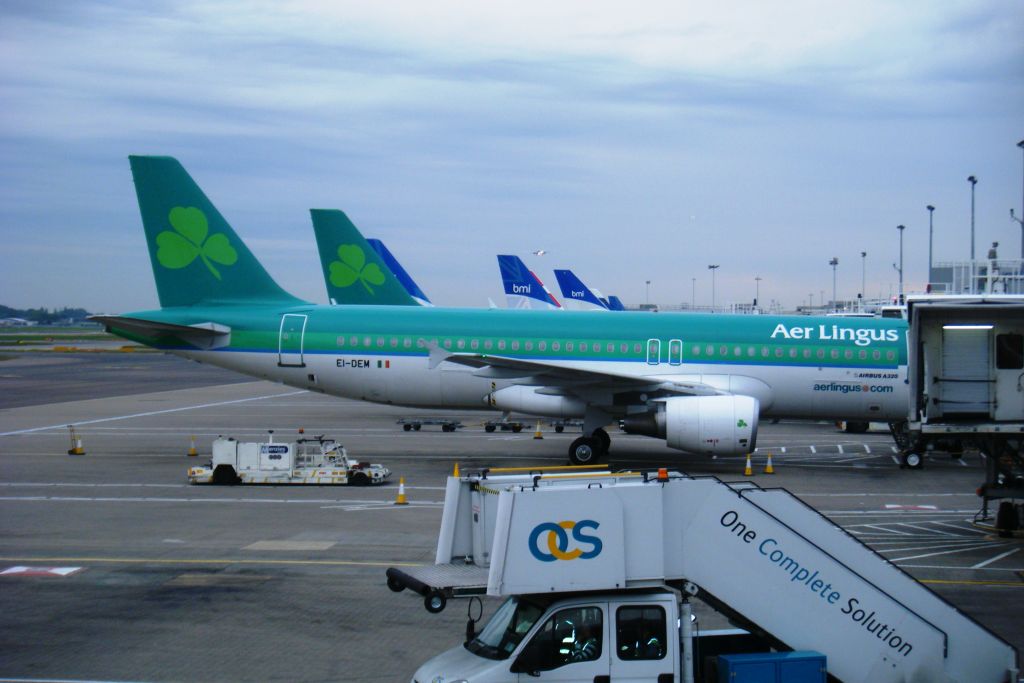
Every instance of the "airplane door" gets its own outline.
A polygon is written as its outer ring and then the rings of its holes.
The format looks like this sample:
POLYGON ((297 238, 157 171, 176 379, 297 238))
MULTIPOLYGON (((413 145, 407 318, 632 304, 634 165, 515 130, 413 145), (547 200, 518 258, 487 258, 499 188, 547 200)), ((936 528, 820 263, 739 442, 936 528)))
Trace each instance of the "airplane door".
POLYGON ((682 365, 682 347, 683 349, 682 341, 678 339, 673 339, 669 341, 668 354, 668 361, 670 365, 682 365))
POLYGON ((660 353, 661 349, 661 341, 658 339, 649 339, 647 343, 647 363, 650 365, 658 365, 661 361, 660 353))
POLYGON ((302 314, 286 314, 282 316, 279 334, 279 366, 292 367, 304 367, 303 348, 305 327, 307 322, 307 316, 302 314))

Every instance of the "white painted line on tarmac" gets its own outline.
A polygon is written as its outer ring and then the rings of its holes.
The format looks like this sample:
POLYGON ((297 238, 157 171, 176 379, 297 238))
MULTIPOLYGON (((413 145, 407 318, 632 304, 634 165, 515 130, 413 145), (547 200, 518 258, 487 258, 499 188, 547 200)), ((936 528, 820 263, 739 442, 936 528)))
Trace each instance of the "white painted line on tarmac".
MULTIPOLYGON (((903 564, 903 568, 942 570, 967 570, 971 567, 961 566, 939 565, 929 565, 903 564)), ((977 571, 988 572, 1009 572, 1016 573, 1024 571, 1024 566, 1007 568, 999 567, 982 567, 977 569, 977 571)), ((1020 587, 1024 587, 1024 583, 1020 583, 1020 587)))
POLYGON ((979 569, 1005 558, 1017 552, 1021 549, 1019 547, 1010 550, 987 560, 974 565, 970 568, 975 569, 979 569))
MULTIPOLYGON (((895 455, 892 455, 891 458, 894 463, 898 465, 900 465, 900 461, 898 459, 895 455)), ((895 447, 894 450, 895 452, 895 447)))
MULTIPOLYGON (((894 563, 915 559, 952 554, 974 550, 985 549, 993 547, 991 544, 982 544, 975 546, 963 547, 951 550, 899 558, 892 558, 890 561, 894 563)), ((1007 544, 1002 544, 1000 545, 1004 546, 1007 544)))
POLYGON ((898 525, 915 529, 931 534, 936 534, 951 537, 959 537, 959 535, 940 530, 908 523, 899 522, 898 525))
POLYGON ((119 681, 109 680, 87 679, 52 679, 48 678, 44 679, 40 678, 0 678, 0 683, 143 683, 139 681, 119 681))
POLYGON ((307 393, 305 390, 301 390, 282 394, 273 394, 255 397, 210 403, 153 411, 76 422, 12 431, 0 433, 0 436, 7 436, 39 432, 57 429, 66 429, 69 423, 77 427, 82 425, 95 424, 99 423, 185 411, 197 409, 242 403, 307 393))
MULTIPOLYGON (((0 502, 6 501, 17 502, 36 502, 40 501, 59 502, 98 502, 102 503, 117 502, 152 503, 243 503, 266 504, 314 504, 318 505, 331 504, 364 504, 368 502, 364 500, 353 500, 349 501, 333 499, 267 499, 245 498, 183 498, 161 497, 92 497, 48 496, 0 496, 0 502)), ((416 505, 443 507, 443 501, 417 501, 416 505)))
POLYGON ((962 526, 939 521, 935 521, 931 524, 944 526, 956 529, 963 532, 964 531, 982 535, 988 535, 989 532, 969 526, 962 526))
POLYGON ((812 454, 816 454, 817 452, 816 448, 814 445, 810 445, 809 447, 810 451, 812 454))
POLYGON ((865 451, 866 454, 871 454, 871 450, 869 445, 865 443, 866 444, 863 444, 865 451))
POLYGON ((912 536, 914 535, 906 532, 899 531, 885 527, 878 526, 870 524, 864 524, 862 525, 855 525, 857 526, 861 526, 883 532, 887 534, 893 534, 903 536, 912 536))

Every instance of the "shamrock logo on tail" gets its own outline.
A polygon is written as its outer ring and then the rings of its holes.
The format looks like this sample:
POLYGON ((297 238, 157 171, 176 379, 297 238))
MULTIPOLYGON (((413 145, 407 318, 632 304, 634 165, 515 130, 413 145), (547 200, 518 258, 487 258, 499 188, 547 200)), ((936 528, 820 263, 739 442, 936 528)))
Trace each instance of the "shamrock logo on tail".
POLYGON ((345 244, 338 247, 337 253, 340 260, 331 262, 329 267, 330 281, 335 286, 344 288, 352 285, 357 281, 361 282, 371 296, 375 294, 370 285, 383 285, 385 281, 385 275, 376 263, 366 263, 366 258, 364 252, 358 245, 345 244))
POLYGON ((168 219, 175 232, 165 231, 158 233, 156 241, 158 246, 157 259, 165 268, 180 269, 186 267, 199 257, 214 276, 220 281, 221 275, 212 262, 231 267, 237 260, 239 256, 224 233, 216 233, 207 237, 209 229, 207 219, 202 211, 194 207, 175 207, 169 212, 168 219))

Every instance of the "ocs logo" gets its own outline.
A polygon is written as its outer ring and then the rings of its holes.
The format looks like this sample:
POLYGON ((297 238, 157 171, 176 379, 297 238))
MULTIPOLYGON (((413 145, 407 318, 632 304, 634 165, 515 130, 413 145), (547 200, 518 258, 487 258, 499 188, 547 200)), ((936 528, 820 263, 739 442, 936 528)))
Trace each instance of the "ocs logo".
POLYGON ((596 530, 600 524, 593 520, 582 520, 578 522, 564 521, 556 523, 548 522, 539 524, 531 531, 528 542, 530 551, 536 559, 545 562, 552 562, 558 560, 591 559, 599 555, 603 547, 601 539, 596 536, 583 533, 586 529, 596 530), (589 550, 584 551, 580 544, 590 546, 589 550), (570 534, 573 541, 574 548, 570 550, 570 534))

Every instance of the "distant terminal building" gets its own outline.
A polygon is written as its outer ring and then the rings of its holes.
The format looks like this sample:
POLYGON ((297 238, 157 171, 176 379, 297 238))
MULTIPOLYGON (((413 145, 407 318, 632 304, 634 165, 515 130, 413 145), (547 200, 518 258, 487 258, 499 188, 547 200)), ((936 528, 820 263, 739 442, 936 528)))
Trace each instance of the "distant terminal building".
POLYGON ((0 327, 23 327, 34 326, 36 323, 32 321, 21 318, 13 317, 8 317, 6 318, 0 318, 0 327))
POLYGON ((1024 294, 1024 259, 999 259, 997 255, 998 243, 993 243, 985 259, 949 262, 938 262, 931 268, 929 276, 929 292, 939 294, 1024 294))

